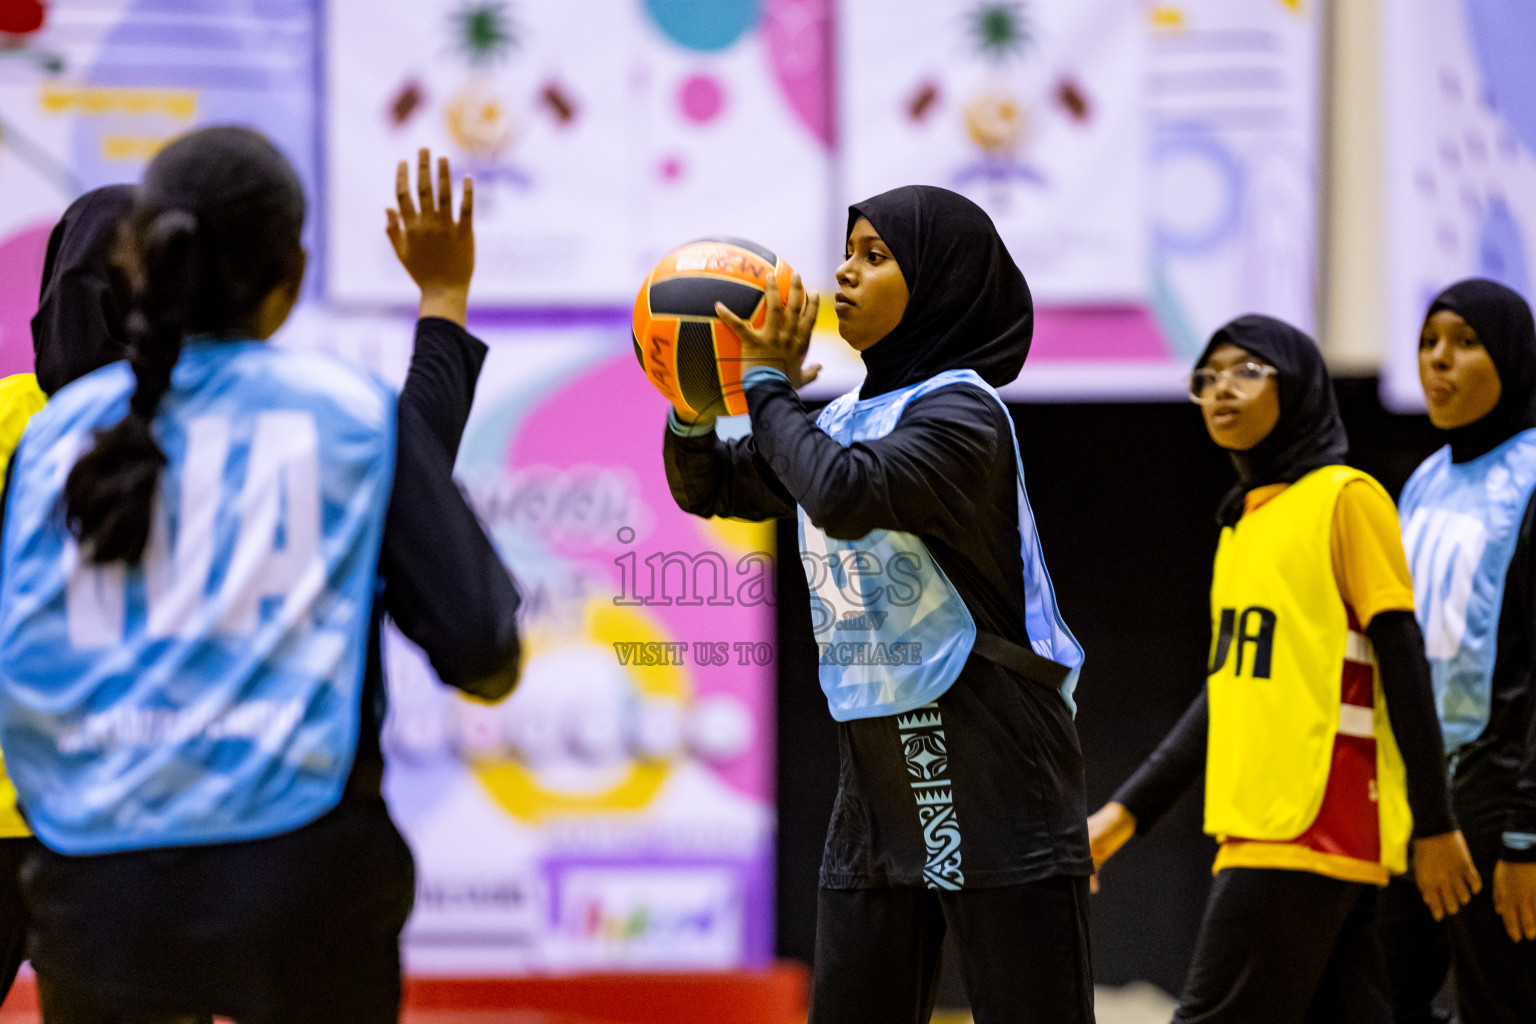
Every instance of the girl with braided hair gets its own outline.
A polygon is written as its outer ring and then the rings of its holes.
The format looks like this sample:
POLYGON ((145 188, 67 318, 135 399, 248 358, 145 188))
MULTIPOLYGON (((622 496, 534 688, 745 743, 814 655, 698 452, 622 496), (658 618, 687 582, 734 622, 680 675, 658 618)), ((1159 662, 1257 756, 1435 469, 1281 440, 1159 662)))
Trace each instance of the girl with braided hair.
POLYGON ((450 475, 483 348, 462 329, 474 251, 467 183, 462 217, 453 220, 445 161, 434 193, 427 154, 421 155, 418 211, 402 164, 388 233, 422 291, 422 319, 407 393, 399 397, 358 369, 326 356, 265 346, 292 309, 304 273, 302 189, 288 161, 258 133, 226 126, 195 131, 165 147, 148 168, 124 234, 122 264, 133 294, 124 319, 128 357, 67 384, 31 422, 13 460, 0 559, 0 739, 24 810, 42 845, 26 858, 21 879, 46 1022, 189 1021, 219 1013, 245 1023, 397 1020, 400 997, 398 935, 413 898, 413 863, 380 798, 381 614, 424 647, 444 681, 489 700, 509 693, 517 674, 516 589, 450 475), (440 334, 444 343, 424 350, 422 334, 440 334))

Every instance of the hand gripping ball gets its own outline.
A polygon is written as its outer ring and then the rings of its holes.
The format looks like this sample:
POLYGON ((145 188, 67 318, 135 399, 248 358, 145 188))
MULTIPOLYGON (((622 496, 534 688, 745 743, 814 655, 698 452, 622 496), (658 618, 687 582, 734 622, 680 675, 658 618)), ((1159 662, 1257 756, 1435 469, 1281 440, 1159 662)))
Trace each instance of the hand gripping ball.
POLYGON ((780 301, 787 302, 793 269, 763 246, 735 238, 711 238, 695 241, 669 252, 653 269, 639 291, 633 311, 632 326, 635 354, 650 382, 687 418, 743 414, 748 411, 741 379, 741 347, 735 332, 715 316, 716 301, 757 327, 766 319, 766 289, 771 281, 777 285, 780 301))

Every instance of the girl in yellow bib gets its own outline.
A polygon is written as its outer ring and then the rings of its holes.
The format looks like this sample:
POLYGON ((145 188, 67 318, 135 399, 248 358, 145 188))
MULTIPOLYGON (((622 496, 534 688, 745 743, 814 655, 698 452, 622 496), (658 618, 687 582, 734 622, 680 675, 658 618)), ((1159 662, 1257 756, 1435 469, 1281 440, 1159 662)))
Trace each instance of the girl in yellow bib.
POLYGON ((1392 500, 1374 479, 1343 464, 1347 442, 1323 359, 1310 337, 1267 316, 1244 316, 1217 331, 1198 362, 1189 385, 1212 438, 1231 454, 1240 478, 1217 514, 1222 530, 1212 582, 1212 645, 1207 686, 1159 749, 1089 822, 1095 864, 1100 865, 1134 834, 1148 829, 1204 770, 1206 778, 1205 830, 1220 840, 1213 886, 1175 1024, 1296 1024, 1327 1021, 1391 1024, 1384 964, 1373 926, 1376 889, 1405 868, 1411 834, 1423 897, 1437 916, 1455 912, 1480 886, 1464 842, 1452 821, 1422 638, 1413 616, 1413 593, 1392 500))

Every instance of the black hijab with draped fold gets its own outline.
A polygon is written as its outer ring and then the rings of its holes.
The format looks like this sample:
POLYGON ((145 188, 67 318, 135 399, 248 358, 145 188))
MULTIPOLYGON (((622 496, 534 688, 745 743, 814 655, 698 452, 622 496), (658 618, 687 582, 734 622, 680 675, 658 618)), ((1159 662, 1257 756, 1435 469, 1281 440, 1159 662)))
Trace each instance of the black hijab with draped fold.
POLYGON ((1292 483, 1320 467, 1344 463, 1349 443, 1339 412, 1332 383, 1322 355, 1312 338, 1278 319, 1260 315, 1248 315, 1235 319, 1216 331, 1195 365, 1201 367, 1221 344, 1234 344, 1260 361, 1276 368, 1280 413, 1274 429, 1263 440, 1247 451, 1228 452, 1240 478, 1223 499, 1216 517, 1222 526, 1234 525, 1242 515, 1247 491, 1275 483, 1292 483))
POLYGON ((1444 309, 1457 314, 1470 326, 1494 363, 1501 387, 1500 400, 1490 412, 1472 424, 1448 430, 1453 462, 1466 462, 1487 452, 1522 431, 1536 427, 1536 325, 1529 305, 1518 293, 1491 280, 1468 279, 1449 286, 1432 302, 1425 319, 1444 309))
POLYGON ((868 398, 909 386, 949 369, 971 369, 995 388, 1015 380, 1025 361, 1033 332, 1033 304, 1028 286, 985 211, 965 197, 940 187, 918 185, 896 188, 849 207, 848 233, 860 217, 866 218, 891 251, 906 281, 910 297, 903 318, 889 335, 861 353, 867 372, 859 397, 868 398))
POLYGON ((112 283, 111 255, 119 224, 131 213, 136 189, 128 185, 114 185, 91 190, 74 201, 54 228, 47 244, 38 311, 31 321, 38 385, 49 397, 65 385, 98 368, 126 357, 122 299, 112 283))

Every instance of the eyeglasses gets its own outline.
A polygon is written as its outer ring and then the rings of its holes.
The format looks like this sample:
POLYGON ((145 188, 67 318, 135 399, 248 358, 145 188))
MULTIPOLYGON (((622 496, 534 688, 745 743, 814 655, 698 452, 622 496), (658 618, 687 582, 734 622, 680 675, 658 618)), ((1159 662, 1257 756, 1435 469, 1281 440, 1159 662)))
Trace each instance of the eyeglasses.
POLYGON ((1232 390, 1240 400, 1250 398, 1260 391, 1266 378, 1278 372, 1275 367, 1251 361, 1220 370, 1201 368, 1191 373, 1188 379, 1188 391, 1191 402, 1206 404, 1214 400, 1224 380, 1229 382, 1232 390))

